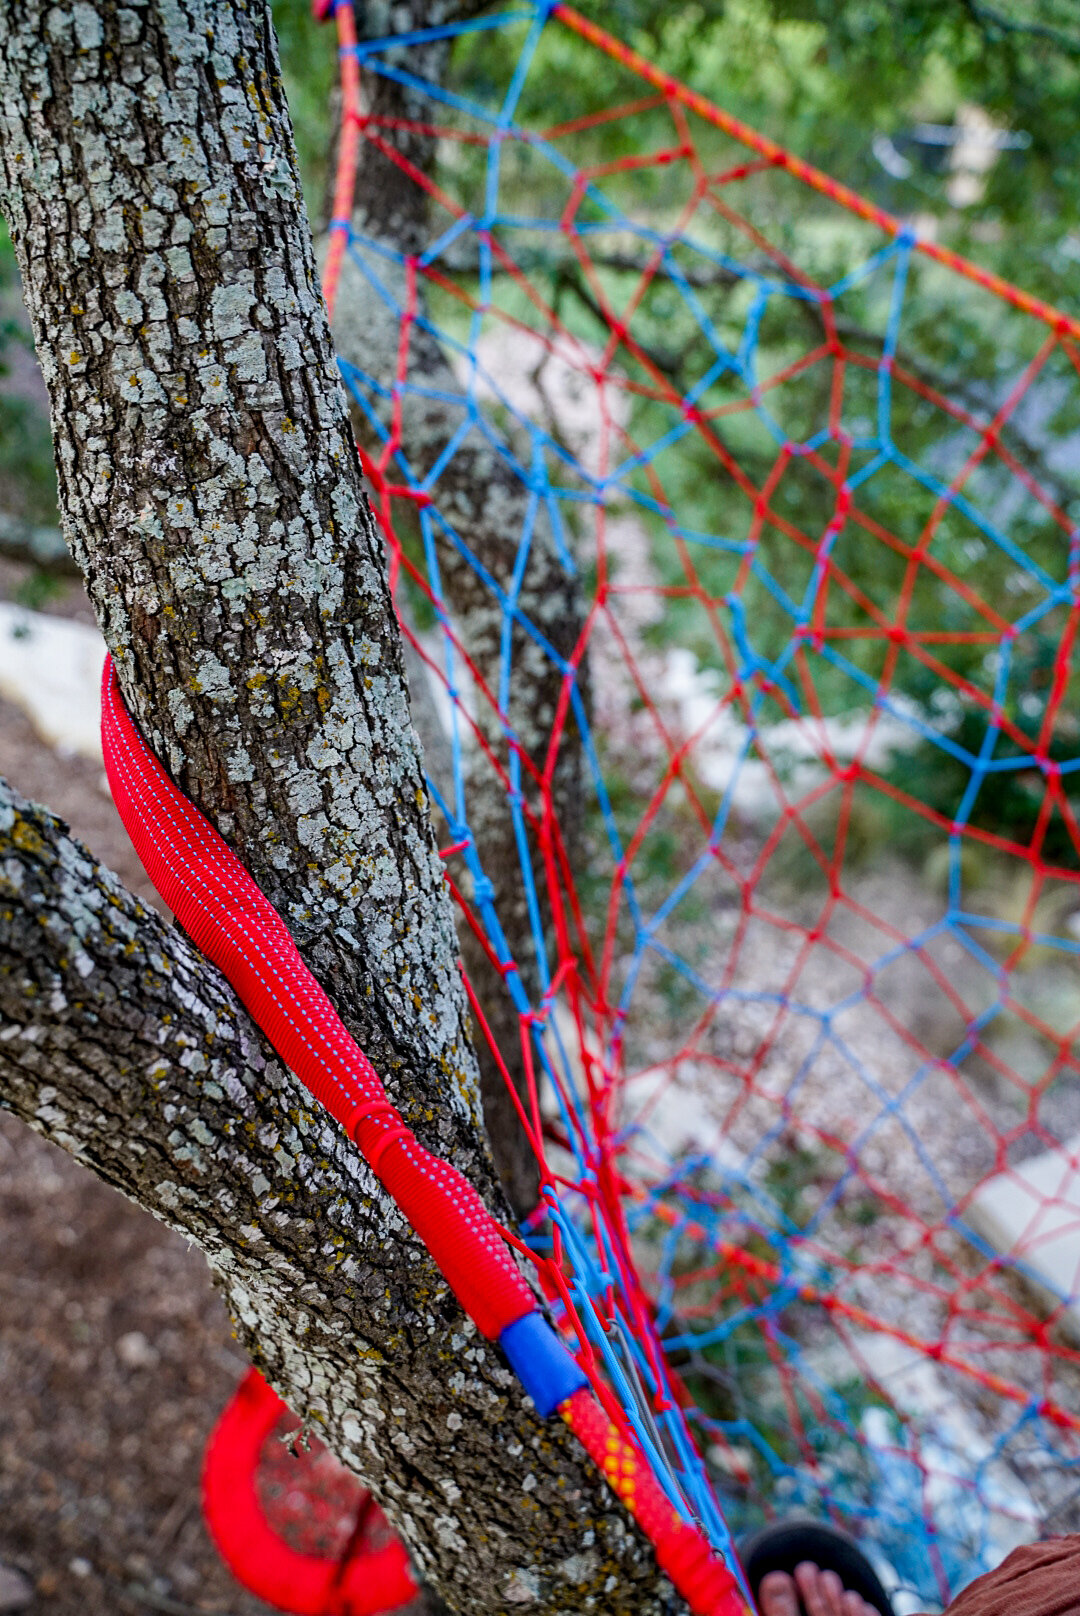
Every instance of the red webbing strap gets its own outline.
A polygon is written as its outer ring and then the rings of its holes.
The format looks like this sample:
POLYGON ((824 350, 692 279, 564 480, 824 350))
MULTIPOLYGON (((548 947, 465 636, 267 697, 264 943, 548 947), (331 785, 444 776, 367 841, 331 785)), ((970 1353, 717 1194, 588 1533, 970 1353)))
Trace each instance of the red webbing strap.
POLYGON ((254 1595, 296 1616, 378 1616, 413 1600, 418 1590, 404 1545, 396 1538, 381 1546, 353 1554, 345 1561, 296 1550, 268 1524, 256 1488, 261 1452, 286 1408, 260 1374, 250 1370, 214 1428, 205 1453, 202 1481, 204 1514, 215 1543, 224 1561, 254 1595))
POLYGON ((120 695, 110 657, 106 658, 102 689, 102 731, 106 771, 119 813, 153 884, 192 940, 223 972, 282 1059, 351 1136, 430 1253, 478 1330, 491 1340, 537 1305, 479 1195, 458 1170, 422 1147, 389 1102, 379 1076, 342 1023, 322 988, 305 966, 283 921, 221 836, 177 788, 137 732, 120 695))
MULTIPOLYGON (((300 957, 285 923, 220 835, 171 780, 135 728, 121 696, 111 659, 106 657, 102 687, 102 735, 106 771, 119 814, 155 888, 200 950, 222 971, 282 1059, 351 1136, 430 1253, 476 1327, 491 1340, 536 1308, 536 1300, 512 1260, 497 1225, 464 1175, 423 1148, 389 1102, 382 1082, 300 957)), ((698 1529, 681 1522, 641 1457, 624 1441, 590 1392, 582 1389, 559 1410, 657 1548, 658 1562, 697 1616, 748 1616, 732 1575, 698 1529)))
POLYGON ((591 1393, 583 1389, 568 1399, 558 1411, 654 1546, 660 1567, 693 1610, 711 1616, 754 1616, 732 1572, 712 1549, 699 1529, 683 1521, 636 1450, 627 1443, 591 1393))

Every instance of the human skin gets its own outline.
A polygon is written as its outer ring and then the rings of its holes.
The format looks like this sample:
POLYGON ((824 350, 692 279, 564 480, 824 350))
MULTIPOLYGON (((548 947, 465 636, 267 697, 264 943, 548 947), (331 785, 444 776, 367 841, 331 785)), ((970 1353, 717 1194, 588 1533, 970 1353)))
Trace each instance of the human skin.
POLYGON ((805 1562, 797 1567, 793 1577, 784 1572, 770 1572, 762 1581, 759 1592, 760 1616, 801 1616, 800 1596, 806 1616, 875 1616, 873 1609, 859 1594, 844 1590, 841 1580, 834 1571, 822 1570, 811 1562, 805 1562))

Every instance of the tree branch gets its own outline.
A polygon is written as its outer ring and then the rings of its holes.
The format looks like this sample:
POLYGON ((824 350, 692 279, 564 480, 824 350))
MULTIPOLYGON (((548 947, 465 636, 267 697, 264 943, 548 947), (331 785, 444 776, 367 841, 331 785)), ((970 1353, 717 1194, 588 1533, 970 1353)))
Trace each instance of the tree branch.
POLYGON ((996 33, 999 37, 1023 37, 1044 40, 1070 55, 1080 55, 1080 38, 1054 26, 1039 22, 1009 18, 995 8, 985 4, 980 0, 961 0, 961 7, 971 18, 986 38, 996 33))
POLYGON ((372 1486, 403 1525, 421 1568, 438 1579, 454 1609, 488 1613, 517 1590, 536 1610, 560 1609, 592 1592, 616 1569, 623 1603, 610 1609, 661 1610, 649 1551, 636 1541, 563 1428, 536 1420, 497 1352, 477 1337, 355 1149, 271 1052, 222 977, 177 930, 140 902, 52 815, 0 781, 0 1104, 203 1249, 231 1310, 242 1344, 295 1410, 314 1422, 333 1450, 372 1486), (415 1342, 435 1340, 442 1349, 425 1373, 415 1342), (534 1539, 538 1512, 552 1551, 539 1554, 534 1539), (439 1544, 459 1570, 447 1578, 439 1544))
MULTIPOLYGON (((363 489, 319 290, 267 4, 222 0, 95 8, 24 0, 0 9, 0 180, 51 403, 62 518, 137 723, 183 789, 217 825, 294 931, 299 947, 424 1144, 455 1162, 495 1207, 503 1207, 483 1136, 450 908, 431 829, 382 553, 363 489)), ((11 800, 5 854, 10 870, 3 1081, 6 1103, 204 1246, 252 1353, 297 1413, 319 1418, 332 1448, 370 1482, 412 1546, 422 1573, 454 1610, 484 1613, 525 1597, 539 1616, 591 1596, 613 1611, 658 1612, 672 1597, 650 1551, 561 1427, 539 1422, 492 1347, 476 1340, 436 1272, 348 1144, 275 1062, 261 1066, 224 989, 214 995, 173 931, 130 933, 141 920, 85 853, 11 800), (171 1042, 162 977, 192 996, 189 1044, 171 1042), (125 973, 120 955, 131 942, 138 967, 125 973)))

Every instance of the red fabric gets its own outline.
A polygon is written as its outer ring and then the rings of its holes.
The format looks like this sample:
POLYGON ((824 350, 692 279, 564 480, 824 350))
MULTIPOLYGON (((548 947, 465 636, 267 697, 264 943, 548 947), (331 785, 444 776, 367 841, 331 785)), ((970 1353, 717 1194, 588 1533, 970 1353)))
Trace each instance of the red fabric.
POLYGON ((177 788, 136 731, 120 694, 110 658, 102 676, 102 728, 106 770, 119 812, 153 884, 199 949, 221 969, 276 1050, 322 1105, 348 1130, 435 1260, 461 1304, 483 1334, 491 1338, 536 1307, 536 1301, 509 1254, 498 1226, 461 1173, 423 1148, 388 1101, 381 1079, 342 1023, 319 984, 305 966, 283 921, 221 836, 177 788))
POLYGON ((222 1558, 252 1593, 295 1616, 376 1616, 408 1602, 418 1592, 405 1549, 399 1540, 341 1561, 299 1552, 269 1528, 256 1492, 255 1479, 263 1444, 273 1431, 286 1407, 258 1372, 251 1369, 217 1423, 207 1447, 203 1471, 203 1503, 206 1522, 222 1558))
POLYGON ((1080 1533, 1014 1549, 995 1570, 977 1579, 948 1606, 946 1616, 1080 1616, 1080 1533))
POLYGON ((711 1549, 700 1530, 684 1522, 662 1490, 644 1459, 626 1442, 589 1390, 582 1389, 561 1405, 560 1414, 655 1547, 658 1563, 697 1616, 753 1616, 730 1568, 711 1549))
MULTIPOLYGON (((499 1228, 462 1174, 421 1147, 388 1099, 382 1082, 302 960, 281 918, 221 836, 173 783, 135 728, 122 700, 111 659, 106 658, 102 689, 102 736, 106 770, 116 806, 153 884, 199 949, 221 969, 280 1056, 355 1141, 439 1266, 459 1301, 484 1335, 493 1339, 537 1305, 508 1252, 499 1228)), ((590 1392, 582 1390, 563 1405, 563 1415, 655 1546, 659 1561, 696 1616, 746 1616, 747 1607, 727 1566, 713 1554, 701 1532, 681 1521, 642 1459, 619 1434, 590 1392)), ((247 1497, 248 1475, 236 1506, 248 1527, 228 1538, 227 1557, 250 1588, 286 1575, 284 1544, 260 1564, 256 1531, 247 1497)), ((213 1465, 207 1506, 220 1528, 232 1503, 213 1465)), ((337 1606, 296 1606, 326 1616, 338 1616, 337 1606)), ((233 1477, 243 1473, 233 1455, 233 1477)))

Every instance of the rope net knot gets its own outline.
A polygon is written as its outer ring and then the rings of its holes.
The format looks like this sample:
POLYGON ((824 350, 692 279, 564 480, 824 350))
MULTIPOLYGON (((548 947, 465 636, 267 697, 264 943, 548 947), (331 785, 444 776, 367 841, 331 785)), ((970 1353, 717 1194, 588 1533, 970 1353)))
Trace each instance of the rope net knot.
POLYGON ((525 6, 457 25, 343 47, 343 160, 325 283, 402 626, 477 1017, 537 1161, 521 1239, 616 1434, 645 1456, 674 1522, 695 1520, 725 1556, 731 1532, 798 1509, 848 1526, 890 1576, 900 1611, 939 1605, 1025 1537, 1076 1528, 1080 1419, 1080 1075, 1077 1064, 1080 855, 1076 639, 1080 549, 1066 443, 1076 444, 1080 325, 910 229, 658 70, 565 6, 525 6), (581 113, 550 125, 543 88, 554 73, 581 113), (394 203, 392 221, 365 204, 374 177, 394 203))

